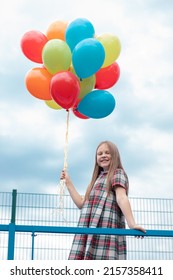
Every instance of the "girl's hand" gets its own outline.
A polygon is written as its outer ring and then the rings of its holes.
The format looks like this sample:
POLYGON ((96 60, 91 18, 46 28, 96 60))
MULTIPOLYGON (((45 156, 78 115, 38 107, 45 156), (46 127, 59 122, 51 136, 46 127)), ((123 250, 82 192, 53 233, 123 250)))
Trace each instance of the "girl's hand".
POLYGON ((66 170, 62 170, 60 177, 61 180, 64 180, 67 187, 68 188, 71 183, 72 185, 72 183, 71 179, 66 170))
POLYGON ((85 200, 84 199, 78 192, 75 188, 67 171, 65 170, 64 169, 61 173, 60 178, 62 180, 64 180, 66 186, 72 199, 78 208, 81 209, 83 206, 85 200))
POLYGON ((61 181, 62 180, 64 180, 66 176, 65 171, 63 169, 60 176, 61 181))
MULTIPOLYGON (((138 230, 144 233, 146 233, 146 230, 142 227, 140 225, 136 225, 136 224, 132 227, 130 228, 133 229, 138 230)), ((144 238, 144 236, 134 236, 137 238, 144 238)))

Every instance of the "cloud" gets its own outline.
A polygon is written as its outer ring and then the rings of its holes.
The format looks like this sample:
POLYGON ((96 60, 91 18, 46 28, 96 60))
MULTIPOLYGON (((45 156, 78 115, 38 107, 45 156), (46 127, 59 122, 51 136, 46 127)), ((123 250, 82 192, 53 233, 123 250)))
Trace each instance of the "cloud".
POLYGON ((152 1, 89 1, 81 2, 77 0, 71 1, 65 0, 61 3, 53 0, 48 1, 32 1, 26 2, 18 0, 13 2, 7 1, 3 3, 0 16, 0 23, 2 27, 1 40, 0 63, 0 148, 0 188, 3 192, 16 186, 22 191, 44 192, 51 193, 56 192, 60 173, 63 167, 66 123, 66 114, 65 110, 56 111, 49 108, 42 101, 35 98, 28 93, 25 87, 24 78, 27 72, 37 65, 24 57, 20 48, 20 41, 24 33, 29 30, 39 30, 45 32, 51 22, 60 19, 71 21, 76 18, 85 17, 92 21, 97 35, 109 31, 119 37, 122 45, 122 51, 117 61, 120 66, 121 75, 117 84, 109 90, 115 97, 117 104, 113 113, 106 118, 98 120, 82 120, 74 116, 71 111, 70 118, 68 153, 68 164, 69 172, 78 190, 84 193, 90 180, 94 164, 95 149, 102 140, 110 140, 116 143, 120 150, 124 166, 129 176, 130 182, 130 191, 131 195, 170 197, 171 189, 173 161, 171 145, 173 139, 172 121, 173 117, 172 106, 172 40, 172 16, 171 12, 172 2, 152 1))

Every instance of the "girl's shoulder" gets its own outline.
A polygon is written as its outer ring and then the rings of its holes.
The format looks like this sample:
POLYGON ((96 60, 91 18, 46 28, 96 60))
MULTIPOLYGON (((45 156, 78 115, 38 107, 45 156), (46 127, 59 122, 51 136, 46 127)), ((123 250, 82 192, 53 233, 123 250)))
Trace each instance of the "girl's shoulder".
POLYGON ((115 168, 114 174, 112 180, 112 184, 113 186, 118 185, 120 185, 124 187, 124 186, 128 187, 128 177, 125 171, 123 171, 125 170, 121 168, 117 168, 116 170, 115 168))
POLYGON ((114 175, 123 175, 127 176, 127 175, 124 169, 122 168, 116 168, 114 172, 114 175))

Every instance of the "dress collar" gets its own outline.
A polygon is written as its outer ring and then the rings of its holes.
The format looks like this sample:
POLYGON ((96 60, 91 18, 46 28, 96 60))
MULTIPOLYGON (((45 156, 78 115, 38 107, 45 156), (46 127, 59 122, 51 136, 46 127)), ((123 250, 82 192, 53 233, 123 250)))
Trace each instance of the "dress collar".
POLYGON ((100 175, 105 175, 109 172, 108 171, 104 171, 104 170, 100 172, 100 175))

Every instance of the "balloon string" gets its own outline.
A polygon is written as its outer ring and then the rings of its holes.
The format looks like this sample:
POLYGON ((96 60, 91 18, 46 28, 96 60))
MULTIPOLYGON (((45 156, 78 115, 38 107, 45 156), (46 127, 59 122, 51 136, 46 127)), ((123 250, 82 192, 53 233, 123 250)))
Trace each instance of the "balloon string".
POLYGON ((67 110, 67 114, 66 125, 66 131, 65 140, 64 155, 64 170, 67 170, 68 164, 67 165, 68 151, 68 138, 69 124, 69 110, 67 110))
MULTIPOLYGON (((67 221, 64 216, 64 198, 66 186, 65 185, 65 180, 61 179, 59 184, 58 186, 59 202, 59 215, 60 213, 63 219, 63 221, 67 223, 67 221)), ((68 155, 68 139, 69 123, 69 110, 67 110, 66 128, 65 140, 64 153, 64 170, 67 170, 68 165, 67 161, 68 155)))

